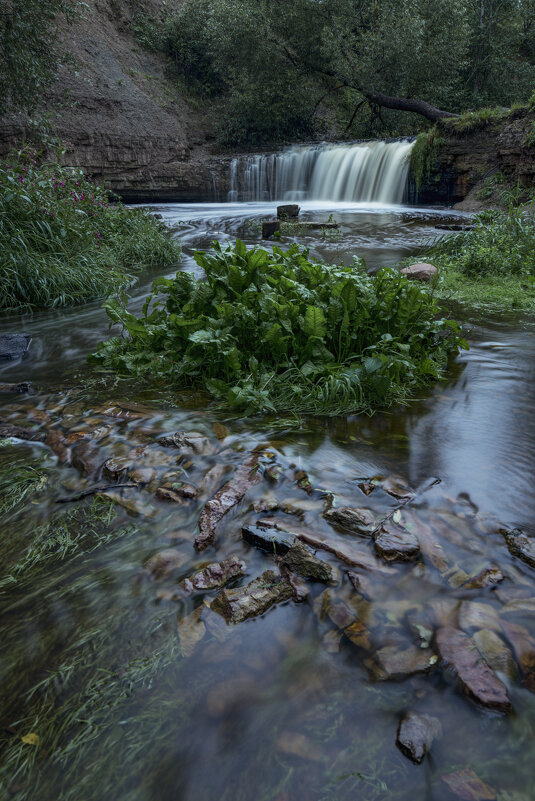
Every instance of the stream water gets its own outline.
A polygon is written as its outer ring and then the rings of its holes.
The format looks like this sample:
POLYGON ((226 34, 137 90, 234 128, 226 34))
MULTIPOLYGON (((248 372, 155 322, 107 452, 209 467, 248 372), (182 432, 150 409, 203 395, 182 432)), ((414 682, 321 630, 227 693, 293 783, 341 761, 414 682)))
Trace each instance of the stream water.
MULTIPOLYGON (((226 420, 196 399, 122 383, 114 386, 88 369, 85 358, 107 334, 106 318, 97 302, 77 309, 3 318, 2 331, 26 331, 34 338, 24 360, 0 365, 0 382, 32 381, 31 395, 0 395, 0 418, 48 432, 48 446, 14 440, 0 448, 0 471, 36 468, 45 478, 36 492, 2 515, 0 593, 2 652, 0 658, 0 796, 18 801, 334 801, 444 801, 455 798, 524 801, 535 798, 535 699, 529 679, 535 664, 535 582, 532 568, 510 555, 499 527, 519 527, 535 535, 535 411, 535 325, 533 319, 463 317, 471 329, 470 351, 457 357, 446 380, 407 408, 369 418, 226 420), (242 541, 241 526, 267 516, 368 554, 369 570, 349 566, 326 549, 315 552, 336 570, 332 586, 307 583, 308 599, 281 603, 259 617, 228 625, 208 607, 216 591, 187 594, 176 583, 211 562, 237 555, 247 564, 245 584, 275 566, 274 557, 242 541), (497 635, 500 670, 515 712, 502 716, 468 700, 452 674, 431 657, 427 673, 412 666, 389 666, 384 649, 415 659, 434 650, 433 630, 449 625, 497 635), (328 491, 338 506, 367 507, 379 520, 401 506, 384 481, 391 476, 417 493, 395 518, 421 538, 421 558, 388 567, 374 560, 371 541, 329 524, 323 516, 328 491), (200 554, 192 547, 203 503, 254 452, 263 470, 278 465, 280 480, 258 482, 220 524, 215 545, 200 554), (409 709, 438 718, 442 731, 421 765, 412 764, 395 745, 399 721, 409 709), (114 492, 107 498, 56 503, 95 486, 123 481, 136 469, 146 470, 141 486, 114 492), (462 583, 493 565, 505 575, 500 584, 469 590, 462 583), (195 443, 163 448, 157 437, 177 431, 200 432, 195 443), (164 500, 157 487, 179 488, 182 481, 195 488, 197 497, 164 500), (340 608, 361 626, 357 633, 340 622, 340 608), (365 576, 358 593, 347 577, 348 569, 365 576), (374 477, 376 487, 367 497, 358 485, 374 477), (205 481, 206 472, 221 464, 215 484, 205 481), (149 559, 164 550, 163 565, 149 559), (523 669, 513 668, 512 650, 523 669)), ((304 219, 339 219, 340 233, 299 238, 315 256, 332 263, 363 255, 370 270, 399 261, 441 222, 458 221, 459 215, 446 210, 304 201, 304 219)), ((274 213, 273 203, 227 203, 154 206, 176 231, 184 247, 184 269, 195 269, 192 250, 238 236, 248 243, 258 242, 260 220, 274 213)), ((154 277, 146 275, 132 292, 132 309, 139 309, 154 277)))

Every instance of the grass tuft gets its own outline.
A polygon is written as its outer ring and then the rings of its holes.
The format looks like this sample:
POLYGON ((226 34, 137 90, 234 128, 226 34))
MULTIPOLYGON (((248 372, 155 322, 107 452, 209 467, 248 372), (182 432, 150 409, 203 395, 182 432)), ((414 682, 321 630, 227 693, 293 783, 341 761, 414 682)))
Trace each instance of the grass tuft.
POLYGON ((107 193, 84 176, 80 170, 68 169, 56 164, 39 164, 34 155, 23 152, 0 161, 0 310, 54 307, 73 305, 120 292, 133 283, 141 269, 157 266, 173 266, 178 263, 180 250, 178 243, 171 239, 164 225, 144 209, 129 209, 119 203, 111 203, 107 193))

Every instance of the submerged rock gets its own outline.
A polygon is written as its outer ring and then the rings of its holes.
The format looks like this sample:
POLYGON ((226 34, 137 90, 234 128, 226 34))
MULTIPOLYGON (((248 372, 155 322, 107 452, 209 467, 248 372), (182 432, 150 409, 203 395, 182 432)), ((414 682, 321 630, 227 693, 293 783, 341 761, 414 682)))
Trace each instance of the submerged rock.
POLYGON ((434 739, 442 734, 442 728, 439 720, 426 714, 420 714, 413 712, 408 712, 401 721, 398 730, 396 743, 402 752, 415 763, 419 764, 431 748, 434 739))
POLYGON ((508 531, 504 530, 501 532, 504 536, 510 553, 514 556, 520 559, 530 566, 535 568, 535 539, 528 536, 520 529, 515 529, 508 531))
POLYGON ((185 657, 189 657, 193 652, 196 646, 204 637, 206 633, 206 627, 201 618, 204 608, 202 605, 193 612, 185 617, 179 619, 177 623, 178 633, 182 652, 185 657))
POLYGON ((202 550, 212 543, 215 537, 216 527, 225 514, 242 500, 248 490, 261 480, 261 475, 257 472, 258 462, 258 455, 253 455, 241 464, 237 469, 234 475, 204 506, 199 521, 199 533, 195 540, 195 545, 198 550, 202 550))
POLYGON ((418 539, 414 533, 392 522, 390 522, 382 526, 375 538, 375 549, 378 555, 387 561, 409 561, 416 558, 419 554, 420 550, 418 539))
POLYGON ((12 393, 21 394, 30 392, 31 384, 28 382, 23 382, 19 383, 0 383, 0 393, 12 393))
POLYGON ((367 663, 374 677, 379 680, 401 679, 416 673, 427 672, 434 668, 437 662, 437 657, 431 649, 423 649, 412 645, 405 649, 401 649, 396 646, 385 646, 375 653, 374 660, 367 663))
POLYGON ((277 740, 277 750, 285 754, 299 757, 303 759, 318 762, 322 761, 323 755, 321 748, 312 742, 310 738, 303 734, 292 731, 283 731, 279 736, 277 740))
POLYGON ((334 603, 330 603, 330 599, 326 599, 324 612, 329 619, 335 624, 352 643, 366 650, 371 650, 371 645, 370 634, 366 626, 362 621, 358 619, 354 611, 349 608, 344 602, 340 601, 334 603))
POLYGON ((517 674, 516 663, 510 650, 503 640, 493 630, 483 629, 473 634, 473 639, 480 653, 486 662, 493 671, 506 675, 509 679, 514 680, 517 674))
POLYGON ((332 567, 327 563, 317 558, 310 550, 307 546, 297 540, 287 551, 281 560, 285 567, 298 575, 313 581, 317 581, 327 583, 333 581, 334 575, 332 567))
POLYGON ((330 522, 340 526, 356 533, 364 535, 371 535, 377 525, 374 515, 368 509, 345 507, 335 507, 328 510, 324 513, 324 517, 330 522))
POLYGON ((409 500, 415 497, 415 493, 406 483, 401 477, 395 476, 390 476, 382 482, 381 486, 384 492, 400 500, 409 500))
POLYGON ((512 706, 505 686, 497 677, 481 656, 472 639, 461 631, 452 627, 445 627, 438 630, 436 637, 437 644, 443 664, 452 668, 456 674, 459 683, 465 693, 482 706, 507 714, 512 713, 512 706))
POLYGON ((490 567, 483 570, 475 576, 471 577, 462 585, 464 589, 482 589, 495 586, 503 581, 505 577, 499 567, 490 567))
POLYGON ((189 561, 189 557, 183 553, 175 549, 166 549, 155 554, 144 563, 144 568, 150 572, 154 578, 159 579, 164 577, 181 567, 189 561))
POLYGON ((185 452, 192 452, 199 455, 202 455, 214 453, 215 449, 208 437, 199 432, 176 432, 172 434, 160 437, 157 441, 157 444, 164 447, 173 447, 185 452))
POLYGON ((535 640, 524 626, 509 622, 505 620, 503 623, 503 630, 505 635, 513 648, 514 654, 524 677, 524 685, 533 692, 535 691, 535 640))
POLYGON ((427 263, 417 263, 406 267, 401 270, 401 274, 412 280, 416 280, 424 282, 429 282, 432 278, 438 274, 438 270, 434 265, 427 263))
POLYGON ((489 604, 472 601, 463 601, 460 607, 459 614, 459 622, 460 628, 468 632, 481 629, 489 629, 497 632, 501 632, 501 623, 497 611, 489 604))
POLYGON ((22 358, 28 350, 31 340, 31 336, 26 334, 0 334, 0 360, 12 360, 22 358))
POLYGON ((238 623, 255 616, 261 615, 274 605, 289 600, 292 596, 292 587, 288 581, 273 571, 267 571, 244 587, 228 590, 222 590, 213 601, 211 608, 226 619, 230 623, 238 623))
POLYGON ((246 565, 244 561, 235 556, 231 556, 226 560, 209 564, 205 568, 180 582, 180 585, 185 592, 189 594, 199 591, 218 589, 222 587, 232 579, 245 575, 246 569, 246 565))
POLYGON ((45 431, 26 428, 8 423, 0 419, 0 438, 15 438, 29 441, 40 442, 44 442, 47 438, 47 434, 45 431))
POLYGON ((473 770, 469 769, 464 770, 442 776, 442 781, 446 783, 452 793, 463 801, 494 801, 497 797, 496 791, 481 780, 473 770))

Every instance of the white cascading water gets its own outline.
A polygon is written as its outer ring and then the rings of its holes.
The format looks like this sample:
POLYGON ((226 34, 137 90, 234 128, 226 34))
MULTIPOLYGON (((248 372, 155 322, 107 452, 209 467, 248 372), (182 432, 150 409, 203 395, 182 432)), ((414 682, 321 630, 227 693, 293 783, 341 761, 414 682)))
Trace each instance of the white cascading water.
POLYGON ((399 204, 403 201, 409 169, 409 155, 414 143, 411 139, 387 142, 379 140, 359 143, 310 146, 295 146, 279 153, 237 157, 232 160, 231 167, 229 201, 324 200, 335 202, 365 202, 385 204, 399 204))

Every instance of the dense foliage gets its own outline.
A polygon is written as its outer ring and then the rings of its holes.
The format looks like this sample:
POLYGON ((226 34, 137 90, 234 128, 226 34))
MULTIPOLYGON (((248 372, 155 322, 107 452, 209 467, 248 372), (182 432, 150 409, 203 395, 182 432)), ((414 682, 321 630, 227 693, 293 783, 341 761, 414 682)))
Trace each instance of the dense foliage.
POLYGON ((257 247, 249 251, 240 240, 223 250, 216 242, 212 251, 195 255, 206 276, 199 281, 189 272, 179 272, 174 279, 157 278, 139 320, 116 301, 106 303, 112 321, 123 324, 126 336, 102 343, 91 361, 122 374, 144 376, 179 387, 202 387, 232 408, 256 412, 290 410, 305 413, 333 414, 371 409, 407 399, 416 388, 440 376, 449 354, 463 344, 456 322, 437 319, 438 308, 426 290, 388 268, 371 278, 357 261, 352 267, 333 267, 309 262, 307 251, 295 245, 285 252, 274 246, 272 252, 257 247))
POLYGON ((535 84, 535 0, 388 0, 272 0, 185 0, 179 9, 156 23, 161 48, 169 55, 187 90, 216 102, 220 141, 228 145, 310 137, 311 133, 357 136, 412 133, 422 124, 409 115, 382 107, 381 94, 401 98, 420 98, 451 113, 488 105, 509 105, 516 101, 526 102, 535 84))
POLYGON ((133 275, 143 267, 178 264, 179 245, 170 238, 164 226, 144 209, 129 209, 118 203, 110 203, 107 193, 84 176, 81 171, 66 169, 57 164, 38 164, 34 156, 21 154, 0 163, 0 309, 14 309, 20 307, 42 307, 70 305, 105 296, 129 285, 133 280, 133 275))
POLYGON ((0 116, 11 110, 32 110, 34 106, 42 100, 42 93, 53 81, 63 56, 59 43, 58 15, 67 21, 71 20, 82 4, 76 0, 0 0, 0 116))
POLYGON ((516 206, 511 202, 507 210, 486 211, 478 215, 472 230, 452 236, 441 237, 428 249, 425 256, 439 268, 442 278, 437 288, 438 296, 454 298, 478 306, 492 306, 502 308, 535 308, 535 218, 533 214, 534 206, 516 206))

